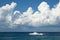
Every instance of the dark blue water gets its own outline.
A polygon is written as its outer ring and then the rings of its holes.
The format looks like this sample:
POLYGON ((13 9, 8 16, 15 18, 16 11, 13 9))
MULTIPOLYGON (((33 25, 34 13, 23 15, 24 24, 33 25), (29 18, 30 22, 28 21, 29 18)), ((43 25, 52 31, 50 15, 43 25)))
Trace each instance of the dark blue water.
POLYGON ((29 35, 30 32, 0 32, 0 40, 60 40, 60 32, 41 32, 45 35, 29 35))

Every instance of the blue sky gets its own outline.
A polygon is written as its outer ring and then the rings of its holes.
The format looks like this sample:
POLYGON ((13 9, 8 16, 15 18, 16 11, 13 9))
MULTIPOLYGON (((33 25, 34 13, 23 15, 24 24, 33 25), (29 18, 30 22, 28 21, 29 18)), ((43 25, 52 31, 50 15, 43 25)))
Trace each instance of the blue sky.
POLYGON ((16 2, 17 4, 16 8, 14 9, 19 10, 22 12, 26 11, 28 7, 32 7, 34 11, 37 10, 37 6, 42 2, 44 1, 48 3, 50 5, 50 9, 51 8, 59 2, 59 0, 17 0, 19 1, 15 0, 0 0, 0 7, 6 4, 10 4, 12 2, 16 2))
POLYGON ((60 32, 59 29, 60 31, 60 24, 59 26, 60 22, 60 10, 59 12, 60 8, 60 4, 59 0, 0 0, 0 32, 13 32, 11 31, 16 32, 29 32, 33 31, 44 32, 60 32), (55 4, 55 8, 54 6, 55 4), (6 5, 7 4, 9 5, 6 5), (12 14, 13 14, 13 15, 12 16, 12 14))

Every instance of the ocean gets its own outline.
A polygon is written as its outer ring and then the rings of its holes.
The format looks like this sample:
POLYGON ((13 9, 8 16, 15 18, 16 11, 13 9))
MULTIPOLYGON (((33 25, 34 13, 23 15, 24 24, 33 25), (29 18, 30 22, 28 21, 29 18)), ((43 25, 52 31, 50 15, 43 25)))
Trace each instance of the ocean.
POLYGON ((60 40, 60 32, 37 32, 39 33, 43 33, 43 35, 30 35, 28 34, 33 32, 0 32, 0 40, 60 40))

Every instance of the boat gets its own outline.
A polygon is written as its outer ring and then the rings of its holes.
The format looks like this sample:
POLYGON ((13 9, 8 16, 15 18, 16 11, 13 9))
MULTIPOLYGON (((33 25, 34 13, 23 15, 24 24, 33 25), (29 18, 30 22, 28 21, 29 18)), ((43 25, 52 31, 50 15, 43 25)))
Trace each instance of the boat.
POLYGON ((43 35, 43 33, 42 33, 32 32, 34 33, 29 33, 29 35, 43 35))

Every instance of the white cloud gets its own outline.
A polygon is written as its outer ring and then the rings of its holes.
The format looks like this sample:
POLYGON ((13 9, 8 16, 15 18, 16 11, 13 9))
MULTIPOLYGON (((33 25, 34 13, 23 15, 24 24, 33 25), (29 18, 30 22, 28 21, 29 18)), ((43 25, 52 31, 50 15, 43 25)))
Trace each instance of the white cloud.
POLYGON ((23 24, 31 26, 36 27, 47 25, 54 25, 58 23, 57 20, 58 22, 57 17, 60 21, 60 10, 59 12, 60 8, 60 5, 59 7, 60 3, 57 4, 55 8, 50 9, 48 4, 46 2, 42 2, 38 7, 38 11, 37 11, 33 13, 33 11, 32 7, 29 7, 27 11, 25 12, 23 12, 23 13, 19 18, 14 21, 15 24, 18 24, 25 25, 23 24))
POLYGON ((38 6, 38 10, 42 13, 47 13, 49 10, 49 5, 45 2, 40 2, 42 3, 38 6))
POLYGON ((12 16, 11 15, 7 15, 6 18, 6 19, 7 22, 11 22, 12 20, 12 16))
MULTIPOLYGON (((12 2, 10 5, 9 4, 7 4, 1 7, 0 7, 0 21, 4 21, 2 23, 4 23, 5 26, 6 24, 11 24, 12 21, 12 14, 15 7, 16 6, 16 3, 12 2)), ((0 24, 1 24, 1 23, 0 24)))
POLYGON ((18 10, 14 11, 14 15, 18 14, 16 13, 20 14, 20 11, 16 11, 18 10))
POLYGON ((33 7, 30 7, 27 9, 28 10, 22 13, 19 12, 21 11, 16 11, 18 10, 14 11, 14 14, 13 11, 14 7, 15 9, 16 3, 12 2, 11 5, 7 4, 4 6, 0 8, 0 19, 4 19, 10 24, 15 25, 19 25, 17 24, 22 25, 27 25, 35 27, 38 27, 46 25, 54 25, 59 23, 60 21, 59 22, 60 18, 60 3, 57 4, 56 7, 55 7, 51 9, 50 10, 50 6, 45 2, 41 2, 41 4, 37 7, 38 9, 38 11, 32 12, 35 11, 31 8, 33 7), (12 18, 12 14, 13 12, 14 16, 12 18))
POLYGON ((16 3, 12 2, 11 5, 7 4, 4 6, 0 7, 0 19, 3 18, 1 19, 5 19, 5 18, 8 14, 11 15, 16 5, 16 3))

